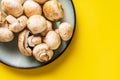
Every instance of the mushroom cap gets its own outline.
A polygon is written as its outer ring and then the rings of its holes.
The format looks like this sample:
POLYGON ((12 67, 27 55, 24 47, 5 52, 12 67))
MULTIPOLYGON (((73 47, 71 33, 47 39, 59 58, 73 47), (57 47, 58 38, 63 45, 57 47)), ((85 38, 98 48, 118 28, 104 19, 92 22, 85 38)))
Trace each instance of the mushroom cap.
POLYGON ((47 26, 46 30, 41 33, 42 36, 46 36, 46 35, 48 32, 53 30, 52 27, 52 23, 49 21, 47 21, 47 26))
POLYGON ((52 50, 50 50, 48 46, 46 45, 48 44, 42 43, 34 47, 33 51, 33 55, 36 59, 37 60, 41 62, 46 62, 50 60, 53 56, 53 54, 54 54, 52 50))
POLYGON ((60 3, 56 0, 50 0, 46 2, 43 7, 43 11, 46 18, 52 21, 58 21, 58 20, 63 18, 64 16, 64 14, 60 3))
POLYGON ((8 29, 9 28, 4 27, 0 27, 0 42, 9 42, 13 40, 14 39, 14 35, 13 32, 8 29))
POLYGON ((13 16, 12 15, 8 15, 6 18, 6 19, 9 23, 9 29, 14 32, 16 32, 16 33, 21 31, 26 27, 27 23, 27 17, 25 16, 21 16, 17 19, 13 16))
POLYGON ((27 26, 32 33, 35 34, 43 32, 47 27, 47 23, 45 18, 43 16, 39 15, 34 15, 32 16, 28 19, 27 26))
POLYGON ((21 32, 18 37, 18 47, 20 51, 23 55, 30 56, 32 55, 32 51, 29 47, 27 40, 30 33, 30 31, 29 30, 25 30, 21 32))
POLYGON ((26 0, 28 1, 25 1, 24 5, 23 3, 24 13, 25 13, 27 17, 29 17, 33 15, 41 15, 42 13, 42 9, 40 5, 38 3, 31 0, 26 0))
POLYGON ((16 17, 18 17, 23 14, 23 8, 21 4, 18 0, 13 0, 15 1, 11 0, 2 0, 1 3, 1 7, 3 10, 5 12, 10 15, 12 15, 16 17))
POLYGON ((45 3, 47 0, 33 0, 41 4, 45 3))
POLYGON ((55 50, 60 46, 61 42, 60 36, 54 31, 49 31, 46 36, 44 40, 44 41, 48 46, 50 49, 55 50))
POLYGON ((73 32, 72 26, 68 23, 66 22, 64 22, 60 24, 58 30, 59 33, 61 37, 64 41, 68 41, 72 36, 73 32))

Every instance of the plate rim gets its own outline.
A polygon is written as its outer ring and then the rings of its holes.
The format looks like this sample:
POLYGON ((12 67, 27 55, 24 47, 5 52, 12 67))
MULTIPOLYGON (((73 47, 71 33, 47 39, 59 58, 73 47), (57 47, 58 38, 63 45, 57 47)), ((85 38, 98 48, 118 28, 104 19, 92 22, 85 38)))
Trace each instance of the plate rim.
POLYGON ((0 59, 0 63, 2 63, 12 68, 21 69, 34 69, 39 68, 45 66, 46 66, 51 63, 53 62, 61 56, 66 50, 69 46, 72 40, 76 30, 76 12, 74 4, 72 0, 70 0, 71 2, 74 14, 74 25, 73 34, 67 45, 64 49, 58 56, 51 60, 41 65, 30 67, 21 67, 12 65, 1 60, 0 59))

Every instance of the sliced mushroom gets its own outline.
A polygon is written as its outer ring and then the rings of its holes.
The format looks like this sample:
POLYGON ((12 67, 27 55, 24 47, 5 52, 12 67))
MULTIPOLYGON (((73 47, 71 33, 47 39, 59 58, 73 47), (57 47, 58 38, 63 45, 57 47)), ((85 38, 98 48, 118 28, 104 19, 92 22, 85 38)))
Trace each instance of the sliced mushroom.
POLYGON ((33 0, 41 4, 45 3, 47 0, 33 0))
POLYGON ((43 16, 39 15, 34 15, 30 17, 27 23, 27 26, 29 29, 33 34, 37 34, 42 32, 46 30, 47 26, 47 22, 45 18, 43 16))
POLYGON ((23 5, 24 9, 24 13, 25 13, 27 17, 29 17, 33 15, 41 15, 42 14, 42 10, 41 6, 37 3, 31 0, 29 0, 25 1, 25 3, 23 5))
POLYGON ((48 46, 50 49, 55 50, 60 46, 61 42, 60 36, 54 31, 49 31, 46 36, 44 40, 44 41, 48 46))
POLYGON ((21 31, 26 27, 27 23, 27 17, 26 16, 22 16, 17 19, 11 15, 8 15, 6 18, 6 19, 9 23, 9 29, 14 32, 16 32, 16 33, 21 31))
POLYGON ((67 41, 72 37, 73 31, 72 27, 69 23, 65 22, 61 23, 58 29, 58 32, 63 40, 66 41, 67 41))
POLYGON ((13 40, 14 39, 14 35, 13 32, 8 29, 8 25, 9 24, 5 23, 1 25, 3 26, 0 27, 0 42, 9 42, 13 40))
POLYGON ((10 15, 15 16, 13 17, 18 17, 23 14, 23 9, 22 4, 17 0, 12 1, 14 0, 2 0, 1 3, 1 7, 3 10, 5 12, 10 15))
POLYGON ((56 0, 50 0, 46 2, 43 7, 43 11, 46 18, 52 21, 57 21, 63 18, 64 16, 64 15, 61 4, 56 0))
POLYGON ((42 40, 40 36, 35 36, 31 35, 33 36, 28 37, 28 42, 29 46, 34 47, 39 44, 42 43, 42 40))
POLYGON ((32 49, 29 47, 28 42, 27 40, 30 33, 30 31, 29 30, 25 30, 21 32, 18 37, 18 46, 20 51, 23 55, 30 56, 32 55, 32 49))
POLYGON ((41 33, 42 36, 46 36, 46 35, 48 32, 53 30, 52 27, 52 23, 49 21, 47 21, 47 26, 46 30, 41 33))
POLYGON ((48 46, 46 45, 48 44, 43 43, 38 45, 33 49, 33 55, 36 59, 37 60, 41 62, 46 62, 50 60, 52 59, 50 58, 52 58, 54 53, 52 52, 54 51, 50 50, 48 46))

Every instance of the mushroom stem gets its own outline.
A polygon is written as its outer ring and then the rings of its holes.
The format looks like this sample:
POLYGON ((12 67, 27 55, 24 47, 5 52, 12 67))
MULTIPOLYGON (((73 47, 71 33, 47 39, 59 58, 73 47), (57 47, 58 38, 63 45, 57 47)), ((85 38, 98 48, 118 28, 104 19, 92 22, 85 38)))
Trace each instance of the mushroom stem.
POLYGON ((39 57, 43 62, 47 62, 49 60, 49 56, 45 53, 41 53, 40 55, 39 53, 39 57))
POLYGON ((33 55, 37 61, 38 60, 40 62, 46 62, 50 60, 52 59, 50 58, 52 58, 54 53, 52 52, 54 51, 50 50, 48 46, 46 45, 48 44, 42 43, 34 47, 33 51, 33 55))
POLYGON ((31 35, 33 36, 28 37, 28 45, 31 47, 33 47, 41 43, 42 41, 41 37, 39 36, 35 36, 31 35))

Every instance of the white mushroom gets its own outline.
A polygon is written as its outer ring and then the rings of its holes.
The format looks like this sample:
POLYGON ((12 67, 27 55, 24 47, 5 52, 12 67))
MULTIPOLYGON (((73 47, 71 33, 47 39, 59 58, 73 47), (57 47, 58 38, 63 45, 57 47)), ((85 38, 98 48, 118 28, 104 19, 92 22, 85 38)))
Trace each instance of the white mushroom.
POLYGON ((52 59, 50 58, 52 58, 54 53, 52 52, 54 51, 50 50, 48 46, 46 45, 48 44, 43 43, 38 45, 33 49, 33 55, 35 58, 37 60, 41 62, 46 62, 50 60, 52 59))
POLYGON ((28 42, 27 40, 30 33, 30 31, 29 30, 25 30, 21 32, 18 37, 18 46, 20 51, 23 55, 30 56, 32 55, 32 49, 29 47, 28 42))
POLYGON ((45 3, 47 0, 33 0, 41 4, 45 3))
POLYGON ((50 49, 55 50, 60 46, 61 42, 60 36, 54 31, 49 31, 46 36, 44 40, 44 41, 48 46, 50 49))
POLYGON ((56 21, 63 18, 64 16, 64 15, 61 4, 56 0, 50 0, 46 2, 43 7, 43 11, 46 18, 52 21, 56 21))
POLYGON ((58 29, 58 32, 63 40, 66 41, 67 41, 72 37, 73 31, 72 27, 69 23, 65 22, 61 23, 58 29))
POLYGON ((42 38, 39 36, 35 36, 31 35, 33 36, 28 37, 28 45, 31 47, 33 47, 41 43, 42 43, 42 38))
POLYGON ((42 36, 46 36, 46 35, 48 32, 53 30, 52 27, 52 23, 49 21, 47 21, 47 26, 46 30, 41 33, 42 36))
POLYGON ((29 0, 25 1, 25 3, 23 5, 24 9, 24 13, 25 13, 27 17, 29 17, 33 15, 41 15, 42 13, 42 9, 40 5, 38 3, 31 0, 29 0))
POLYGON ((23 9, 22 4, 17 0, 12 1, 14 0, 2 0, 1 3, 1 7, 3 10, 5 12, 10 15, 17 17, 18 17, 23 14, 23 9))
POLYGON ((13 32, 8 29, 8 25, 9 24, 5 23, 1 25, 3 26, 0 27, 0 42, 9 42, 13 40, 14 39, 14 35, 13 32))
POLYGON ((11 15, 8 15, 6 18, 6 19, 9 23, 9 29, 14 32, 16 32, 16 33, 21 31, 26 27, 27 23, 27 17, 26 16, 22 16, 17 19, 11 15))
POLYGON ((34 15, 30 17, 27 23, 27 26, 32 33, 35 34, 43 32, 47 27, 47 22, 45 18, 43 16, 39 15, 34 15))

